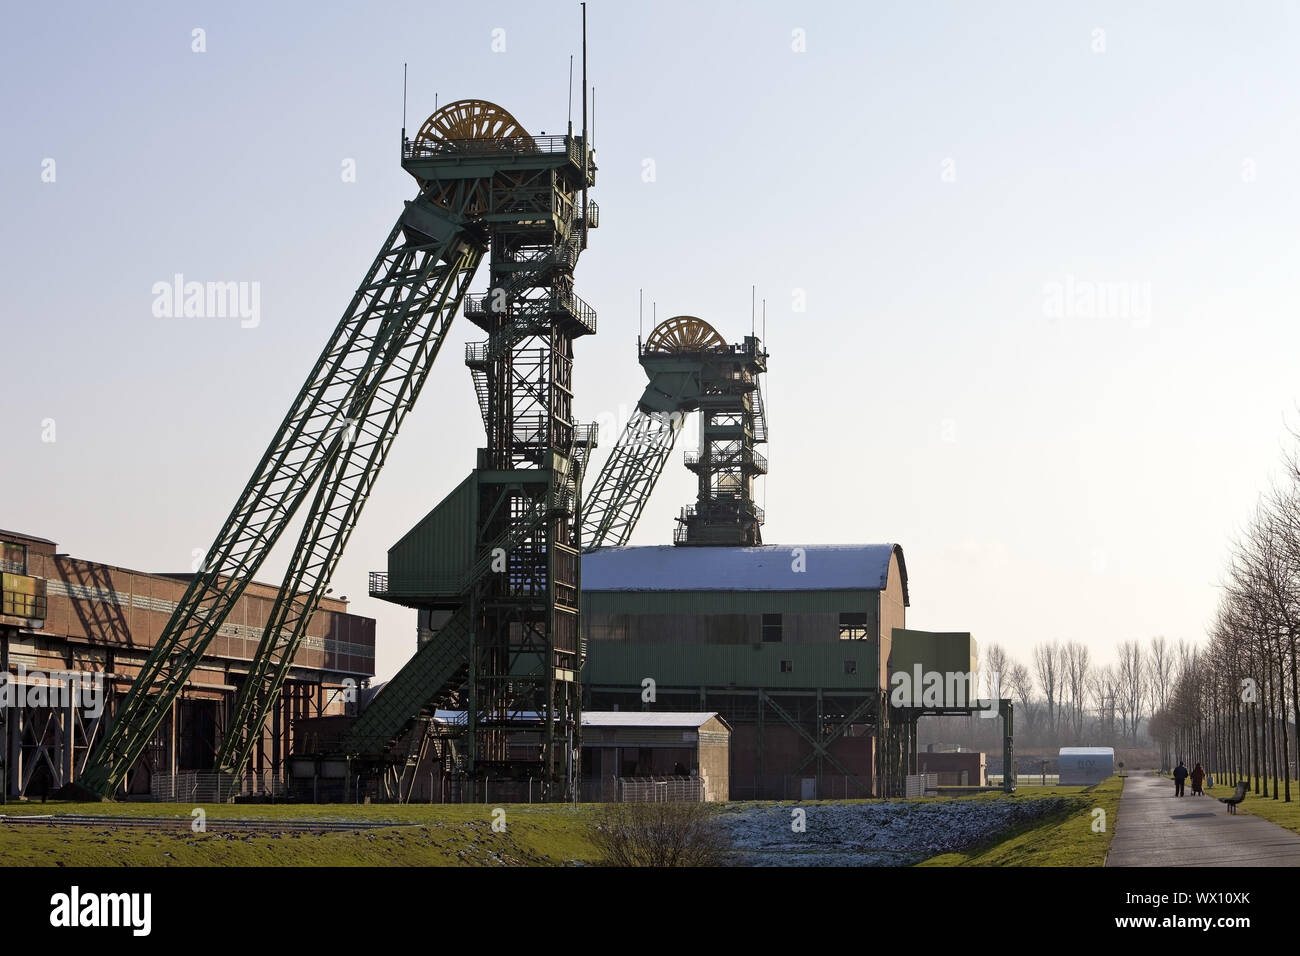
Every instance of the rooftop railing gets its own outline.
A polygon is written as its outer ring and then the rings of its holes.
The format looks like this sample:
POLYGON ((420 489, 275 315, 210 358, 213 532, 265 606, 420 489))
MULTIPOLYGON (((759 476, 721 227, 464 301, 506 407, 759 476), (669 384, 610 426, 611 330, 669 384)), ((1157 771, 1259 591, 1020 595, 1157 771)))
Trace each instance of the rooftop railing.
POLYGON ((497 139, 443 140, 418 142, 405 137, 402 144, 402 160, 425 158, 446 158, 462 156, 553 154, 559 153, 566 154, 578 166, 582 165, 582 138, 563 135, 541 135, 535 136, 521 135, 513 138, 497 139))

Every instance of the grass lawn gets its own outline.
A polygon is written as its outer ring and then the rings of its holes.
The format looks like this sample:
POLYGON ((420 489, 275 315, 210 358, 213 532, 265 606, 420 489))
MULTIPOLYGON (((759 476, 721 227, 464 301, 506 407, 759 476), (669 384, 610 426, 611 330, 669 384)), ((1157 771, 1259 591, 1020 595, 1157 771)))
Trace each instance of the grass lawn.
MULTIPOLYGON (((491 829, 493 804, 383 805, 317 804, 202 804, 211 831, 203 833, 117 827, 107 821, 103 826, 25 827, 0 825, 0 865, 19 866, 458 866, 595 864, 598 855, 588 836, 589 818, 596 805, 506 805, 506 831, 499 834, 491 829), (257 834, 212 832, 221 820, 382 822, 388 825, 352 832, 257 834)), ((922 865, 1100 865, 1110 837, 1090 834, 1090 809, 1104 806, 1113 822, 1120 781, 1112 779, 1090 792, 1081 787, 1025 787, 1012 797, 993 792, 961 797, 930 797, 923 802, 948 802, 952 800, 1030 800, 1065 796, 1079 807, 1015 831, 989 845, 968 853, 939 856, 922 865)), ((0 815, 74 814, 113 817, 168 817, 189 823, 195 804, 127 803, 79 803, 52 801, 45 804, 18 803, 0 807, 0 815)))
POLYGON ((1020 788, 1012 798, 989 794, 993 799, 1015 799, 1056 796, 1069 797, 1071 807, 1044 819, 1017 828, 985 844, 964 852, 944 854, 922 862, 920 866, 1103 866, 1118 816, 1118 806, 1123 782, 1121 778, 1112 777, 1092 788, 1074 787, 1020 788), (1093 809, 1098 807, 1106 812, 1106 832, 1093 833, 1093 809))
MULTIPOLYGON (((1294 779, 1291 782, 1291 803, 1284 802, 1285 790, 1284 783, 1279 791, 1283 795, 1274 800, 1272 795, 1279 780, 1269 781, 1269 798, 1255 794, 1252 788, 1238 808, 1238 813, 1249 813, 1268 820, 1296 833, 1300 833, 1300 782, 1294 779)), ((1232 787, 1226 782, 1232 779, 1229 775, 1221 776, 1215 775, 1215 788, 1206 791, 1207 795, 1219 797, 1232 795, 1232 787)), ((1225 809, 1219 805, 1220 812, 1225 809)))
MULTIPOLYGON (((389 822, 395 825, 489 820, 494 804, 326 804, 280 803, 214 804, 135 802, 92 802, 84 803, 51 800, 44 804, 35 802, 11 803, 0 808, 0 814, 19 815, 68 814, 125 817, 169 817, 189 819, 194 808, 202 806, 209 820, 358 821, 389 822)), ((552 813, 560 809, 573 809, 552 804, 509 805, 511 814, 552 813)))
MULTIPOLYGON (((395 826, 340 833, 298 834, 191 833, 105 826, 15 827, 0 825, 0 861, 10 866, 359 866, 554 865, 595 862, 596 851, 587 838, 586 806, 507 805, 505 833, 492 831, 491 805, 354 805, 220 804, 203 806, 210 824, 222 819, 375 820, 394 822, 395 826)), ((144 803, 86 804, 52 802, 44 805, 9 805, 0 812, 19 814, 63 813, 191 819, 192 805, 144 803)))

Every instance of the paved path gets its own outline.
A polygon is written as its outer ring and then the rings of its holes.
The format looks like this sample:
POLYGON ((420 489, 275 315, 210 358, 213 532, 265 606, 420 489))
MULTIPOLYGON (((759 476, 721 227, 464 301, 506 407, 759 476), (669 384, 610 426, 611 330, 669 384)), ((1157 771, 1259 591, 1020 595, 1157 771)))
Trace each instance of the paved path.
MULTIPOLYGON (((1151 774, 1143 774, 1126 778, 1107 866, 1300 866, 1300 836, 1264 819, 1243 812, 1234 816, 1226 814, 1226 806, 1209 794, 1228 796, 1231 789, 1220 785, 1200 797, 1190 796, 1190 782, 1183 798, 1175 798, 1173 781, 1151 774)), ((1258 797, 1248 793, 1244 806, 1258 797)))

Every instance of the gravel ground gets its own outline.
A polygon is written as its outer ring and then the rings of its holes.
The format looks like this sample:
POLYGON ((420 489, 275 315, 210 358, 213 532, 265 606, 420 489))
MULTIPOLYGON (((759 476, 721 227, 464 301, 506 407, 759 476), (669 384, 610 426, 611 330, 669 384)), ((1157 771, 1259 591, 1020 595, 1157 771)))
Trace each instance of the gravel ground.
POLYGON ((898 801, 875 804, 834 805, 798 804, 769 807, 735 807, 722 815, 735 852, 735 863, 748 866, 877 866, 910 865, 937 854, 958 850, 986 841, 1003 830, 1061 810, 1068 802, 1057 797, 1031 800, 923 802, 898 801), (804 811, 805 833, 792 830, 796 809, 804 811))

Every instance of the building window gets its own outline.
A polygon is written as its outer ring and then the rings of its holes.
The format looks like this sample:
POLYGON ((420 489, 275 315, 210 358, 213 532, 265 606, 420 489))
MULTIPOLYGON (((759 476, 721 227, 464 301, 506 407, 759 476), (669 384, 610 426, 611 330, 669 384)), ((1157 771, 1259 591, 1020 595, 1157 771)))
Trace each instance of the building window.
POLYGON ((782 631, 782 615, 778 613, 774 614, 762 614, 762 641, 766 643, 771 642, 780 642, 783 640, 782 631))
POLYGON ((794 668, 793 665, 793 660, 784 659, 780 661, 780 669, 781 673, 793 673, 794 668))
POLYGON ((839 617, 839 637, 843 640, 866 640, 869 636, 867 625, 867 614, 863 612, 842 612, 839 617))
POLYGON ((9 573, 27 575, 26 546, 9 542, 0 542, 0 570, 9 573))
POLYGON ((853 675, 857 673, 857 661, 853 660, 845 660, 843 663, 845 675, 853 675))

